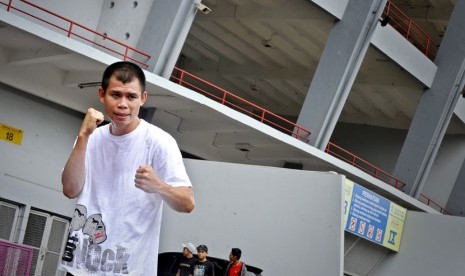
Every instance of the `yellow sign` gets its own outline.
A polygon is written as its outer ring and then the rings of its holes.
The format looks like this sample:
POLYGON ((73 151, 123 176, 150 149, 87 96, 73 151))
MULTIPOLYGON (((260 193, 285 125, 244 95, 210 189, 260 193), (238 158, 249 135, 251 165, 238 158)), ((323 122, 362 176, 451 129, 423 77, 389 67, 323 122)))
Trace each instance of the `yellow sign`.
POLYGON ((384 236, 383 245, 386 247, 391 249, 395 251, 399 251, 400 243, 403 231, 405 221, 406 217, 406 209, 392 202, 391 203, 389 216, 386 228, 386 235, 384 236))
POLYGON ((23 136, 23 131, 19 129, 0 123, 0 140, 2 140, 19 145, 21 145, 23 136))

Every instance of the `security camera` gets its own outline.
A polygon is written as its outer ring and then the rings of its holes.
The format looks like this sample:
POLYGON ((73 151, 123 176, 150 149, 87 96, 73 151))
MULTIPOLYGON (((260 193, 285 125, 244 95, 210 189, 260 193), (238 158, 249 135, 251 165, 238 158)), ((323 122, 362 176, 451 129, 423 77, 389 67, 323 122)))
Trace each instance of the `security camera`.
POLYGON ((205 14, 209 14, 212 10, 208 7, 205 5, 201 3, 197 3, 196 6, 198 10, 205 14))

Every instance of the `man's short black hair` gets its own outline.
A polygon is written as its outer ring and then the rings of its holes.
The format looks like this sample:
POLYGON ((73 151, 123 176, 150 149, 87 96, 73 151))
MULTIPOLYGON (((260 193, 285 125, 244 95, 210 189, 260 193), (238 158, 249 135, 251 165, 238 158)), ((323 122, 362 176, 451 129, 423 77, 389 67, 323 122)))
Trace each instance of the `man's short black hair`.
POLYGON ((207 253, 208 253, 208 247, 205 245, 200 245, 197 247, 197 251, 203 251, 207 253))
POLYGON ((125 61, 121 61, 112 64, 108 66, 105 70, 103 74, 102 81, 102 88, 105 92, 109 83, 110 78, 114 75, 116 78, 118 80, 125 84, 130 82, 136 79, 139 81, 142 91, 141 92, 145 91, 146 83, 145 75, 142 69, 136 64, 131 62, 125 61))
POLYGON ((232 255, 236 257, 238 258, 236 259, 240 259, 241 257, 241 249, 237 248, 232 248, 231 252, 231 256, 232 255))

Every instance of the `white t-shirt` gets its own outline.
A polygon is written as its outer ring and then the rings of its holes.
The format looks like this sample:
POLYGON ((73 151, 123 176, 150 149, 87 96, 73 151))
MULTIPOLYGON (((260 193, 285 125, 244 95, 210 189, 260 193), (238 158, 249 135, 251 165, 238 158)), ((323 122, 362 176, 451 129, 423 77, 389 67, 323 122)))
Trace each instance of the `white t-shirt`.
POLYGON ((151 165, 160 179, 173 186, 191 186, 176 141, 167 133, 141 119, 139 126, 129 134, 118 136, 111 135, 108 125, 97 128, 89 139, 86 155, 86 178, 83 190, 79 196, 73 218, 70 227, 68 240, 63 257, 67 261, 63 261, 61 267, 76 276, 83 275, 156 275, 163 200, 158 194, 147 193, 135 187, 134 182, 136 171, 140 165, 151 165))

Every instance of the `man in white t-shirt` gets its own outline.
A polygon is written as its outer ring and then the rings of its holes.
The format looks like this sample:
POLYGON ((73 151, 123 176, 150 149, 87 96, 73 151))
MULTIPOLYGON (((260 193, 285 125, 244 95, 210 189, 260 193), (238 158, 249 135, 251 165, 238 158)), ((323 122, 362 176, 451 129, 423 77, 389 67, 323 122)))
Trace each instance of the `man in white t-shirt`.
POLYGON ((70 198, 77 198, 77 205, 70 225, 68 237, 60 267, 71 275, 156 275, 161 218, 164 201, 173 209, 180 212, 191 212, 195 205, 194 195, 176 142, 168 133, 138 117, 140 107, 146 102, 145 75, 138 65, 128 62, 117 62, 107 67, 103 75, 102 84, 98 91, 99 98, 102 103, 110 123, 104 126, 96 127, 104 121, 104 114, 90 107, 84 119, 73 149, 62 173, 63 193, 70 198))

